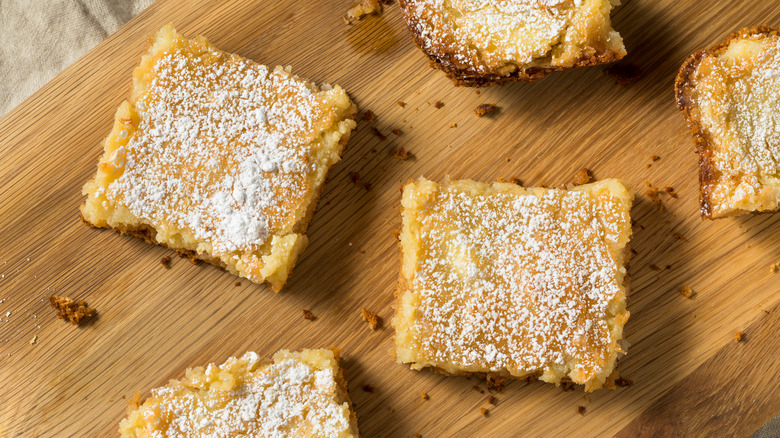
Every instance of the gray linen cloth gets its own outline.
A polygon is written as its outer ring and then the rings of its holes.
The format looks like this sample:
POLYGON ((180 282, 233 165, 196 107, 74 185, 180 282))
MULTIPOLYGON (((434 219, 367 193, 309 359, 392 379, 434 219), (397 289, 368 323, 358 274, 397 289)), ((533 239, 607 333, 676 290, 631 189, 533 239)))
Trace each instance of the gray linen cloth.
POLYGON ((55 76, 153 2, 153 0, 0 0, 0 79, 0 116, 5 114, 44 85, 55 76))
MULTIPOLYGON (((0 117, 6 113, 45 84, 72 63, 138 13, 151 4, 155 0, 0 0, 0 78, 4 79, 0 84, 0 117)), ((756 432, 751 438, 780 438, 780 414, 756 432)))

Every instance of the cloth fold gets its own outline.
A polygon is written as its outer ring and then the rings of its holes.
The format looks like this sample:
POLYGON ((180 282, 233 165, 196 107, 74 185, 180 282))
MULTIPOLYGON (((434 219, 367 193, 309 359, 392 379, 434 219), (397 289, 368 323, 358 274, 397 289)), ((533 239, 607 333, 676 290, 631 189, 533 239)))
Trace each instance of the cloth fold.
POLYGON ((44 85, 55 76, 145 8, 152 4, 154 0, 0 0, 0 78, 0 116, 5 114, 44 85))

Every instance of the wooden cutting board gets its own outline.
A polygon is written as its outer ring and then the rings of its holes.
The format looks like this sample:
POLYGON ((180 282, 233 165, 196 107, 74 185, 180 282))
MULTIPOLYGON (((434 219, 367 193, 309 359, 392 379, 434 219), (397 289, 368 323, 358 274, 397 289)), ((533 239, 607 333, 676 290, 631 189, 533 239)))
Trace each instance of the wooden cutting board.
POLYGON ((775 0, 732 2, 625 1, 613 14, 615 28, 623 34, 629 54, 626 60, 645 72, 641 81, 622 89, 598 67, 559 73, 533 84, 515 84, 478 90, 454 87, 441 73, 430 69, 423 54, 413 46, 396 4, 385 7, 385 13, 348 27, 342 20, 350 1, 159 0, 0 121, 0 436, 114 436, 128 399, 182 375, 186 367, 216 362, 252 349, 265 357, 280 348, 341 347, 363 437, 460 436, 747 436, 780 411, 780 273, 770 273, 770 264, 780 261, 780 213, 704 222, 698 215, 697 159, 689 132, 674 105, 673 80, 682 61, 692 51, 709 46, 739 27, 767 23, 780 26, 780 7, 775 0), (221 48, 269 65, 292 65, 295 73, 317 81, 343 85, 362 109, 377 113, 375 123, 360 122, 341 163, 335 166, 309 231, 310 245, 280 295, 211 267, 176 258, 168 271, 159 262, 171 252, 113 232, 86 228, 77 217, 82 185, 93 173, 116 108, 128 94, 131 73, 152 33, 169 21, 186 35, 204 34, 221 48), (583 165, 600 177, 622 177, 636 193, 633 247, 638 253, 630 263, 631 291, 626 335, 632 346, 618 368, 634 385, 585 395, 580 388, 570 392, 542 383, 511 382, 490 405, 483 381, 410 370, 392 360, 391 304, 400 255, 392 232, 400 227, 398 186, 411 177, 495 179, 517 177, 527 185, 562 185, 583 165), (85 299, 100 315, 89 324, 77 328, 56 319, 46 300, 52 293, 85 299), (645 196, 645 180, 658 187, 672 186, 680 198, 663 197, 663 211, 645 196), (386 324, 373 333, 360 318, 362 306, 379 313, 386 324), (472 110, 481 103, 495 103, 500 109, 493 117, 477 118, 472 110), (403 162, 388 156, 402 146, 417 157, 403 162), (353 171, 372 186, 370 191, 351 183, 353 171), (684 285, 696 291, 691 300, 678 293, 684 285), (318 316, 313 323, 302 318, 303 308, 318 316), (745 333, 742 343, 732 339, 737 330, 745 333), (377 388, 373 394, 361 390, 367 383, 377 388), (388 137, 380 140, 373 127, 388 137))

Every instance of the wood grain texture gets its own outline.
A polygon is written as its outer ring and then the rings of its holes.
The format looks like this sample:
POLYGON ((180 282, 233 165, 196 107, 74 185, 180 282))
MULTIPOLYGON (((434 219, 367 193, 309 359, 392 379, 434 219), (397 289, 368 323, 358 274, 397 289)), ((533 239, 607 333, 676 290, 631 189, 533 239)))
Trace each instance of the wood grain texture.
POLYGON ((775 1, 725 2, 625 1, 613 15, 615 28, 623 34, 629 53, 626 60, 643 69, 643 79, 622 89, 598 67, 558 73, 534 84, 516 84, 479 90, 453 87, 443 74, 429 69, 424 55, 413 46, 396 5, 349 28, 341 20, 349 1, 302 0, 280 3, 247 0, 159 0, 0 121, 0 427, 0 436, 115 436, 127 399, 182 375, 185 367, 219 361, 252 349, 265 356, 281 348, 341 347, 363 436, 608 436, 704 436, 719 432, 745 437, 778 412, 780 274, 771 274, 769 265, 780 260, 780 213, 703 222, 698 215, 697 160, 690 135, 673 103, 673 79, 686 56, 742 27, 764 23, 780 26, 780 8, 775 1), (169 271, 159 261, 170 252, 135 239, 85 227, 77 218, 82 184, 92 175, 117 106, 128 94, 131 72, 144 50, 147 37, 170 21, 185 35, 205 34, 217 46, 268 65, 292 65, 295 73, 314 80, 339 83, 362 108, 376 112, 376 122, 359 124, 341 163, 335 166, 309 231, 310 243, 285 290, 278 295, 223 272, 175 258, 169 271), (410 370, 392 361, 391 303, 400 254, 391 233, 400 227, 398 186, 411 177, 493 179, 518 177, 527 185, 561 185, 584 165, 600 177, 622 177, 636 192, 631 289, 626 335, 632 346, 618 368, 635 385, 586 395, 539 383, 511 383, 489 406, 483 382, 410 370), (54 293, 84 299, 98 310, 98 318, 78 329, 56 319, 45 298, 54 293), (680 198, 665 198, 663 211, 645 197, 643 182, 674 187, 680 198), (359 317, 362 306, 378 312, 386 324, 373 333, 359 317), (501 107, 493 117, 475 118, 473 109, 484 102, 501 107), (388 156, 401 145, 415 154, 415 160, 399 161, 388 156), (352 171, 373 186, 369 192, 350 183, 352 171), (677 292, 683 284, 697 293, 690 301, 677 292), (745 330, 745 342, 734 343, 733 332, 745 330), (302 317, 303 308, 319 317, 312 323, 302 317), (373 126, 389 137, 383 142, 371 132, 373 126), (374 394, 360 390, 365 383, 378 388, 374 394), (649 167, 651 154, 662 157, 649 167))

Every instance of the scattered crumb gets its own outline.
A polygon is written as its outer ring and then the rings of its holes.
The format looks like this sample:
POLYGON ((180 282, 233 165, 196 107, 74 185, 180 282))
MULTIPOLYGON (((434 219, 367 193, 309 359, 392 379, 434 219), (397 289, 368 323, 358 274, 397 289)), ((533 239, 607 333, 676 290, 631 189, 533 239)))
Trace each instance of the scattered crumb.
POLYGON ((141 397, 141 396, 140 392, 136 392, 131 398, 127 400, 127 408, 128 412, 132 411, 133 410, 138 409, 141 397))
POLYGON ((391 131, 393 135, 399 136, 403 134, 403 131, 399 128, 395 128, 391 131))
POLYGON ((394 230, 393 232, 393 236, 394 236, 396 240, 400 241, 400 230, 394 230))
POLYGON ((356 172, 353 172, 350 174, 350 178, 353 184, 357 187, 362 187, 364 190, 369 191, 371 190, 371 184, 362 182, 360 175, 356 172))
POLYGON ((575 186, 583 185, 589 183, 593 180, 593 175, 591 171, 586 168, 582 168, 574 174, 571 184, 575 186))
POLYGON ((480 90, 476 90, 475 93, 476 94, 478 95, 481 94, 480 90))
POLYGON ((407 106, 406 105, 406 103, 402 101, 399 101, 397 102, 398 106, 403 107, 407 106))
POLYGON ((646 196, 652 200, 658 207, 662 211, 664 210, 664 206, 660 197, 659 191, 657 188, 650 186, 647 182, 648 188, 646 191, 646 196))
POLYGON ((602 71, 605 75, 614 79, 619 87, 623 88, 633 84, 640 80, 643 76, 642 70, 634 64, 624 63, 616 63, 607 67, 602 71))
POLYGON ((479 104, 474 111, 475 114, 480 117, 491 114, 492 113, 496 111, 497 107, 496 105, 492 104, 479 104))
POLYGON ((416 156, 414 154, 408 151, 405 148, 401 147, 393 153, 392 154, 393 157, 403 160, 407 160, 412 159, 416 156))
POLYGON ((586 402, 590 402, 590 397, 586 395, 585 394, 584 399, 586 402))
POLYGON ((507 163, 511 161, 510 157, 506 157, 505 160, 507 163))
POLYGON ((494 377, 492 378, 488 378, 486 382, 488 390, 492 392, 494 391, 500 394, 505 387, 507 380, 506 378, 494 377))
POLYGON ((488 398, 488 403, 492 404, 493 405, 497 405, 497 398, 492 395, 491 394, 488 398))
POLYGON ((776 263, 770 265, 770 272, 774 273, 779 272, 780 272, 780 262, 776 262, 776 263))
POLYGON ((361 121, 372 122, 374 121, 376 117, 374 113, 370 110, 366 110, 362 115, 360 118, 361 121))
POLYGON ((444 103, 441 101, 439 100, 434 103, 434 107, 437 109, 439 109, 444 106, 444 103))
POLYGON ((687 240, 681 233, 677 232, 672 235, 677 239, 682 241, 686 241, 687 240))
POLYGON ((660 158, 660 156, 655 155, 651 155, 650 160, 651 158, 651 163, 649 163, 647 164, 647 168, 649 168, 652 166, 652 162, 658 161, 660 158))
POLYGON ((487 417, 489 415, 489 411, 488 409, 483 407, 480 410, 481 415, 487 417))
POLYGON ((350 24, 355 21, 359 20, 363 17, 370 14, 380 14, 382 11, 382 3, 378 0, 360 0, 347 10, 347 22, 350 24))
POLYGON ((392 407, 388 407, 389 412, 392 413, 394 412, 394 408, 392 407))
POLYGON ((304 309, 303 312, 302 310, 303 316, 306 320, 313 321, 317 319, 316 316, 312 315, 314 314, 308 310, 304 309))
POLYGON ((415 438, 422 438, 422 435, 419 433, 415 433, 415 438))
POLYGON ((29 343, 32 345, 37 344, 38 338, 37 334, 36 336, 35 334, 32 339, 31 339, 29 343))
POLYGON ((381 326, 381 320, 376 313, 372 312, 365 308, 361 308, 361 315, 363 320, 367 322, 372 330, 376 330, 377 328, 381 326))
POLYGON ((691 299, 694 295, 694 291, 688 286, 684 286, 679 290, 680 294, 686 298, 691 299))
POLYGON ((663 269, 661 268, 655 264, 650 264, 649 267, 652 270, 656 271, 660 271, 663 269))
POLYGON ((450 128, 457 128, 458 125, 456 125, 458 124, 453 122, 450 126, 450 128))
POLYGON ((364 392, 370 393, 374 393, 376 390, 376 388, 368 384, 364 384, 362 388, 364 392))
POLYGON ((572 382, 562 382, 561 385, 561 387, 564 392, 568 392, 576 390, 575 389, 575 384, 572 382))
POLYGON ((581 405, 579 405, 577 409, 577 413, 580 415, 584 415, 586 411, 586 407, 581 405))
POLYGON ((161 259, 161 265, 165 268, 170 268, 171 264, 171 258, 170 256, 166 256, 161 259))
POLYGON ((483 394, 486 392, 478 386, 474 384, 473 389, 481 394, 483 394))
POLYGON ((733 337, 735 342, 739 342, 743 341, 744 337, 744 335, 742 331, 738 331, 736 332, 735 332, 733 337))
POLYGON ((673 198, 677 199, 678 197, 678 196, 673 187, 669 186, 665 186, 664 190, 667 194, 673 198))
POLYGON ((378 128, 374 127, 372 129, 373 134, 382 141, 386 140, 387 138, 378 128))
POLYGON ((629 387, 633 385, 634 383, 632 380, 621 377, 618 377, 614 382, 617 387, 629 387))
POLYGON ((67 297, 57 296, 50 296, 49 299, 51 305, 57 312, 57 318, 70 321, 73 325, 77 325, 83 320, 94 315, 95 313, 95 309, 88 307, 86 303, 82 300, 77 300, 75 301, 67 297))
POLYGON ((429 395, 427 393, 423 392, 424 393, 420 393, 420 397, 424 400, 429 400, 429 395))

